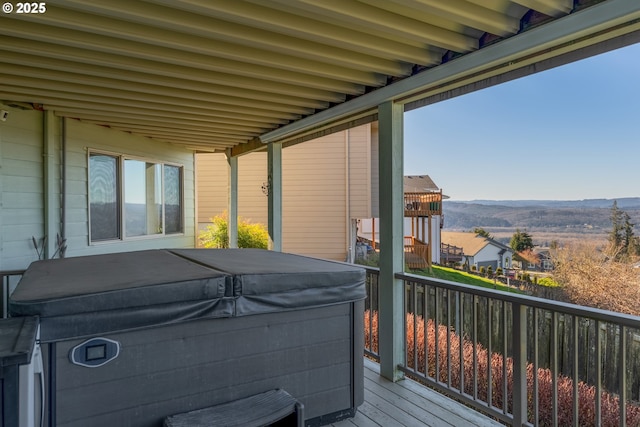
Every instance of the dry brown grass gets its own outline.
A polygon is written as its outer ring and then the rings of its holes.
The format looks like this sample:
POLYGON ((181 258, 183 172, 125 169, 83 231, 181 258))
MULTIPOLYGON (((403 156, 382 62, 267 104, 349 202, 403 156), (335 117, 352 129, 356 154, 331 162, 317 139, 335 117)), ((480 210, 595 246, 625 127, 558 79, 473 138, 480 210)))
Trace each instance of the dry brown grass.
POLYGON ((610 249, 593 242, 582 242, 554 251, 553 256, 555 267, 553 278, 563 286, 564 292, 568 301, 577 304, 635 315, 640 315, 640 270, 632 267, 632 262, 623 263, 614 261, 614 255, 610 249))

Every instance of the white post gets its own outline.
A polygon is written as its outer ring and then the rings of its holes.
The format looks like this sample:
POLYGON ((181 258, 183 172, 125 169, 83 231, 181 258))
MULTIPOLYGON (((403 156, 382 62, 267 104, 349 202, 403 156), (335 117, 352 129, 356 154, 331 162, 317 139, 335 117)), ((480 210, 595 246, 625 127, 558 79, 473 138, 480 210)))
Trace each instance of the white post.
POLYGON ((226 149, 226 155, 228 166, 228 228, 228 236, 229 248, 238 248, 238 157, 231 156, 231 149, 226 149))
POLYGON ((269 244, 269 249, 276 251, 282 251, 282 144, 278 143, 269 143, 267 152, 268 162, 268 220, 269 244))

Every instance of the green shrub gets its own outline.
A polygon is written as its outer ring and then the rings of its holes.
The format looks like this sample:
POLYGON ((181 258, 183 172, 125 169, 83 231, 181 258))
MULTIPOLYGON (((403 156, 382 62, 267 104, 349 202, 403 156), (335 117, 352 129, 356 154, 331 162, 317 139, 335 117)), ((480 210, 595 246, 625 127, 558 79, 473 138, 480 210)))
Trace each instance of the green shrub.
POLYGON ((486 273, 486 270, 484 266, 481 266, 479 270, 479 272, 482 276, 483 275, 486 273))
POLYGON ((471 266, 471 271, 475 272, 477 270, 477 266, 475 264, 471 266))
MULTIPOLYGON (((267 229, 263 224, 257 223, 252 223, 239 217, 238 220, 238 248, 254 248, 267 249, 269 237, 267 229)), ((228 216, 226 211, 220 215, 211 218, 212 224, 207 226, 206 230, 202 231, 199 235, 199 240, 202 246, 206 248, 229 248, 228 235, 228 216)))
POLYGON ((551 278, 547 277, 542 277, 538 279, 538 285, 548 287, 560 287, 560 284, 551 278))
POLYGON ((496 275, 501 276, 503 275, 503 269, 500 267, 499 266, 496 270, 496 275))
POLYGON ((493 274, 493 268, 492 266, 488 266, 487 269, 487 275, 492 276, 493 274))

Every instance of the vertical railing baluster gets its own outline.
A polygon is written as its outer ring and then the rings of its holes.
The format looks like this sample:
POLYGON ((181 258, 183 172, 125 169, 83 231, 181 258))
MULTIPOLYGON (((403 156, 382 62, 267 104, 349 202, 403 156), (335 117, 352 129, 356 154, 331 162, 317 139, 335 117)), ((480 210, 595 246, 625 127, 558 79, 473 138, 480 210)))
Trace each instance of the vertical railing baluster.
POLYGON ((458 320, 457 324, 459 325, 457 332, 459 340, 458 344, 459 346, 459 374, 460 388, 459 386, 460 393, 464 393, 465 389, 464 388, 464 335, 463 331, 464 327, 464 319, 463 315, 464 311, 464 299, 460 292, 456 292, 456 301, 459 301, 458 307, 459 307, 458 311, 456 314, 458 320))
POLYGON ((478 301, 478 297, 475 295, 473 295, 472 316, 473 320, 472 331, 473 337, 472 341, 473 351, 473 399, 476 400, 478 399, 478 358, 477 353, 478 331, 478 307, 477 309, 478 301))
POLYGON ((440 366, 439 343, 439 319, 440 315, 439 302, 439 292, 440 288, 435 287, 434 312, 434 324, 435 332, 434 330, 435 348, 435 379, 438 383, 440 380, 440 366))
POLYGON ((538 380, 539 356, 539 334, 538 330, 539 316, 539 308, 533 308, 533 327, 531 332, 534 340, 533 345, 534 346, 533 353, 533 402, 533 422, 534 426, 539 426, 539 384, 538 380))
POLYGON ((554 427, 558 427, 558 374, 559 370, 558 351, 558 313, 554 310, 552 313, 552 322, 551 353, 552 361, 551 359, 552 381, 552 423, 554 427))
POLYGON ((595 326, 596 330, 595 335, 596 344, 595 349, 595 364, 596 385, 595 408, 595 425, 601 425, 602 417, 602 348, 601 325, 601 321, 595 320, 595 326))
MULTIPOLYGON (((513 425, 520 426, 527 422, 527 359, 526 355, 527 343, 527 310, 525 305, 511 302, 513 320, 512 339, 513 359, 512 357, 513 369, 513 425)), ((509 399, 506 393, 504 397, 505 403, 509 399)))
POLYGON ((451 291, 447 289, 446 292, 447 298, 446 321, 446 337, 447 359, 447 384, 450 389, 451 387, 452 376, 451 355, 451 295, 451 291))
POLYGON ((492 350, 492 300, 491 298, 487 298, 487 361, 487 386, 488 388, 487 403, 490 408, 493 405, 492 400, 493 387, 492 380, 492 360, 491 356, 492 350))
POLYGON ((626 402, 627 398, 626 381, 626 344, 627 340, 626 333, 627 328, 620 324, 619 331, 620 337, 619 358, 618 362, 620 383, 619 391, 620 427, 626 427, 626 402))
POLYGON ((572 316, 573 342, 573 370, 572 374, 573 386, 573 423, 574 427, 578 427, 579 423, 579 392, 578 388, 579 378, 579 372, 578 368, 579 360, 579 353, 578 348, 579 344, 578 339, 578 326, 579 324, 577 316, 572 316))
POLYGON ((506 414, 508 413, 508 371, 507 367, 508 345, 508 324, 507 311, 506 307, 507 303, 506 301, 502 301, 501 307, 502 337, 503 344, 502 349, 502 371, 503 385, 502 383, 503 391, 503 413, 506 414))
POLYGON ((423 320, 424 326, 423 324, 424 330, 423 343, 425 351, 425 376, 428 377, 429 373, 428 367, 429 369, 428 342, 428 322, 429 318, 428 301, 429 288, 425 283, 424 287, 424 296, 423 294, 424 301, 423 308, 424 306, 423 313, 423 320))
POLYGON ((418 344, 417 311, 417 288, 418 284, 415 282, 411 282, 411 292, 413 304, 412 311, 413 309, 413 352, 414 360, 413 367, 416 372, 418 372, 418 344))

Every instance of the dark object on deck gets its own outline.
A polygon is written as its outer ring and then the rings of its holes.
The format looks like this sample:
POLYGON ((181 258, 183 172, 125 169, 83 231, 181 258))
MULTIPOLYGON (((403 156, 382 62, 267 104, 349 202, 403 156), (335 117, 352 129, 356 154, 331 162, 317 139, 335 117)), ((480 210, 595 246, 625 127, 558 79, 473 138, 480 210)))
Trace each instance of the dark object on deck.
POLYGON ((36 317, 7 318, 0 321, 0 426, 7 427, 18 427, 19 423, 19 374, 20 366, 30 364, 33 355, 38 323, 36 317))
POLYGON ((164 422, 164 427, 210 427, 214 426, 235 427, 259 427, 268 426, 276 423, 280 427, 304 427, 304 414, 303 405, 285 391, 278 389, 215 406, 168 417, 164 422))
POLYGON ((104 426, 157 427, 169 416, 240 399, 275 389, 284 389, 305 406, 306 425, 317 425, 353 415, 363 400, 363 312, 365 295, 365 271, 356 266, 263 250, 245 249, 187 249, 145 251, 33 262, 10 299, 11 316, 38 315, 47 382, 48 426, 104 426))

